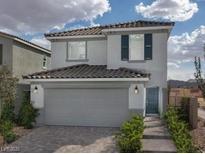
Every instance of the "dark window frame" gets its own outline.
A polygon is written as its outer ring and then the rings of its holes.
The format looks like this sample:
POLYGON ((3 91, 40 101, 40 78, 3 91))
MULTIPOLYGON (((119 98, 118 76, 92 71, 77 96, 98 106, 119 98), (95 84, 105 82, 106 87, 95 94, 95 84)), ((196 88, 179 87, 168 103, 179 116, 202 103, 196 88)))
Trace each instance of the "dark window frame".
POLYGON ((0 65, 3 65, 3 44, 0 44, 0 65))

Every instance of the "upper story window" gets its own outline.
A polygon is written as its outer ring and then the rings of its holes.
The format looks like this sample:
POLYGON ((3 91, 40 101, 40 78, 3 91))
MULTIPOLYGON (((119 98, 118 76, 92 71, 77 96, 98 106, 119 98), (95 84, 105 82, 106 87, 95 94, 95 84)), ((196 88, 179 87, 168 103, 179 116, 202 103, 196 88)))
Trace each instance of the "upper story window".
POLYGON ((151 60, 152 58, 152 34, 133 34, 129 35, 122 35, 121 38, 121 60, 126 61, 130 61, 147 60, 151 60))
POLYGON ((43 57, 43 68, 46 69, 47 67, 47 59, 45 55, 43 57))
POLYGON ((0 44, 0 65, 4 64, 3 63, 3 46, 4 45, 0 44))
POLYGON ((86 58, 86 42, 84 41, 77 41, 75 42, 68 42, 68 55, 67 59, 70 60, 85 60, 86 58))

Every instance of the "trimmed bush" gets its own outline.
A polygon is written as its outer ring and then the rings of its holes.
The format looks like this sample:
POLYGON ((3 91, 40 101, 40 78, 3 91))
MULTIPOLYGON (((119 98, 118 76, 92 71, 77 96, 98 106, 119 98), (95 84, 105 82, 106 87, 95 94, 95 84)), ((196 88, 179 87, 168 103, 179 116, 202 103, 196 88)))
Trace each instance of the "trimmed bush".
POLYGON ((7 143, 11 143, 11 142, 15 141, 16 137, 17 136, 13 133, 12 128, 13 130, 13 123, 10 121, 4 121, 2 122, 1 123, 0 130, 5 142, 7 143))
POLYGON ((34 123, 36 122, 36 118, 38 115, 38 110, 33 108, 32 104, 30 103, 30 99, 29 94, 26 94, 25 92, 25 97, 23 102, 22 103, 21 107, 19 111, 18 117, 18 121, 17 119, 19 125, 24 126, 24 128, 29 129, 33 128, 34 123))
POLYGON ((2 108, 1 117, 1 121, 12 121, 13 122, 15 120, 14 107, 13 103, 3 103, 2 108))
POLYGON ((120 150, 120 152, 127 153, 131 153, 140 152, 142 148, 142 145, 141 140, 143 136, 144 126, 143 117, 136 115, 130 120, 124 123, 120 129, 120 133, 116 135, 116 137, 117 145, 120 150))
POLYGON ((4 141, 7 143, 10 143, 16 140, 16 136, 14 132, 10 131, 6 133, 3 137, 4 137, 4 141))
POLYGON ((169 107, 166 113, 165 114, 165 119, 168 126, 168 128, 177 148, 177 152, 184 153, 197 152, 197 150, 195 146, 193 145, 191 136, 189 132, 189 128, 187 123, 182 119, 181 118, 182 116, 180 115, 181 111, 173 107, 169 107))

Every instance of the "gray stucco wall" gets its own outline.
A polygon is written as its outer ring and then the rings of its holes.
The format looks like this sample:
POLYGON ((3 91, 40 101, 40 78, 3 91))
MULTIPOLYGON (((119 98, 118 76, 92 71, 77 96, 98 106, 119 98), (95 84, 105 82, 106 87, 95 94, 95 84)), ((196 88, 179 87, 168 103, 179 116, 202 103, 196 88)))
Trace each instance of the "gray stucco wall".
POLYGON ((167 87, 167 42, 168 34, 166 33, 153 33, 153 56, 152 60, 143 61, 135 62, 121 61, 121 35, 108 35, 107 48, 107 53, 108 51, 107 58, 107 62, 108 68, 113 68, 126 67, 141 70, 145 70, 146 72, 151 74, 151 80, 147 83, 146 87, 153 86, 157 86, 165 88, 167 87))
POLYGON ((45 54, 38 50, 33 48, 14 41, 13 45, 12 58, 13 63, 12 65, 13 69, 12 70, 14 76, 18 78, 19 78, 19 83, 24 83, 26 82, 22 80, 22 75, 26 75, 32 73, 39 72, 37 71, 42 71, 46 70, 43 67, 43 59, 44 55, 47 56, 47 69, 51 68, 50 67, 50 55, 45 53, 45 54))
MULTIPOLYGON (((13 41, 10 39, 6 39, 8 38, 2 37, 0 35, 0 44, 4 45, 3 46, 3 65, 6 65, 11 72, 12 70, 12 47, 13 41)), ((2 67, 1 65, 0 68, 2 67)))
POLYGON ((51 59, 51 67, 52 69, 56 68, 69 66, 78 64, 82 64, 99 65, 106 65, 107 61, 107 41, 104 39, 100 39, 96 38, 94 39, 77 39, 67 40, 55 41, 51 43, 52 56, 51 59), (70 41, 87 41, 87 61, 74 61, 76 62, 67 61, 67 42, 70 41))

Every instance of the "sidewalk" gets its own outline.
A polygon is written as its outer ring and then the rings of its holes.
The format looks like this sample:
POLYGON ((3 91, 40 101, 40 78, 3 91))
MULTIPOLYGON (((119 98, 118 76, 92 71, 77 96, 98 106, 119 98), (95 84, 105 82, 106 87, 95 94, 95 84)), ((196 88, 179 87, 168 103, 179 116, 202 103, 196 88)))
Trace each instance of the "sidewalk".
POLYGON ((145 125, 145 127, 143 139, 142 141, 143 145, 143 152, 160 153, 171 153, 176 152, 176 148, 168 132, 166 127, 162 124, 162 122, 159 117, 147 117, 144 119, 145 125))

